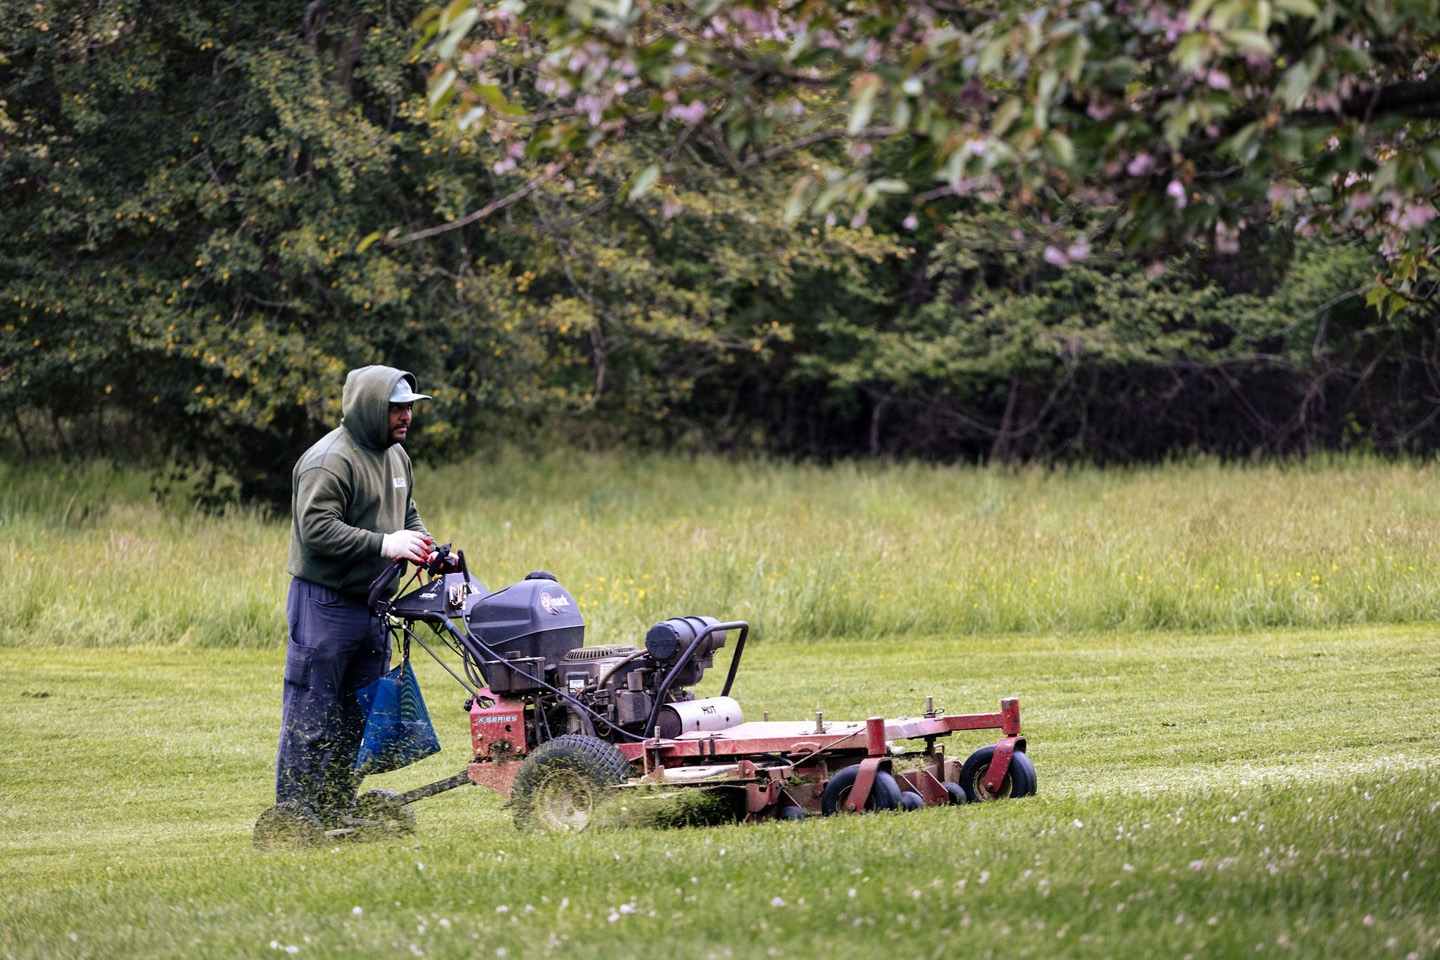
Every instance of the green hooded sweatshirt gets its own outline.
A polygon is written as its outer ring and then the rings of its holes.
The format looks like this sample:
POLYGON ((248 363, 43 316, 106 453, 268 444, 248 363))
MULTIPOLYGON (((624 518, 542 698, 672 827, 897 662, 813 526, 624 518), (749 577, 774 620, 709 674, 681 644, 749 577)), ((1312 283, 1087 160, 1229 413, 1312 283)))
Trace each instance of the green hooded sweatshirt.
POLYGON ((410 460, 399 444, 389 443, 389 398, 401 377, 409 380, 412 390, 418 387, 412 374, 385 366, 368 366, 350 371, 342 393, 342 424, 310 447, 294 467, 292 483, 292 532, 287 570, 291 575, 361 598, 388 562, 380 553, 384 535, 404 528, 428 534, 412 500, 413 476, 410 460))

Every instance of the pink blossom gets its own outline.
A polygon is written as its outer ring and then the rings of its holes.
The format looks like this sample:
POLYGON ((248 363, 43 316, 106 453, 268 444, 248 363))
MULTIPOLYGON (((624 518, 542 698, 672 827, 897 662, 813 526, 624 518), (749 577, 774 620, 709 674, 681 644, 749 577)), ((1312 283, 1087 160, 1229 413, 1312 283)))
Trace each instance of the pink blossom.
POLYGON ((1148 153, 1140 153, 1133 158, 1126 167, 1126 171, 1129 176, 1138 177, 1148 174, 1154 168, 1154 160, 1148 153))
POLYGON ((1070 261, 1066 254, 1053 245, 1047 245, 1042 254, 1043 258, 1046 262, 1056 266, 1068 266, 1070 261))
POLYGON ((1398 212, 1398 218, 1395 213, 1391 213, 1391 218, 1401 230, 1410 230, 1423 226, 1436 216, 1436 210, 1428 204, 1422 203, 1407 203, 1403 209, 1398 212))
POLYGON ((918 219, 914 213, 908 215, 903 219, 902 224, 903 227, 908 230, 915 230, 918 226, 918 219))
POLYGON ((464 64, 471 67, 477 67, 487 59, 495 54, 497 50, 497 46, 493 40, 487 39, 472 47, 470 51, 463 59, 464 64))
POLYGON ((1098 101, 1092 100, 1087 104, 1086 110, 1086 114, 1089 118, 1098 122, 1103 122, 1108 119, 1114 112, 1114 106, 1107 104, 1103 104, 1098 101))
POLYGON ((1188 202, 1184 185, 1179 180, 1173 180, 1167 185, 1166 192, 1174 201, 1177 209, 1182 209, 1186 206, 1188 202))
POLYGON ((1081 237, 1071 244, 1064 253, 1071 262, 1085 259, 1088 255, 1090 251, 1087 237, 1081 237))
POLYGON ((697 100, 683 105, 672 105, 666 109, 665 116, 681 120, 691 124, 698 123, 704 116, 706 112, 706 105, 703 101, 697 100))
POLYGON ((581 98, 578 104, 586 113, 589 120, 592 126, 600 124, 603 108, 603 104, 599 97, 592 95, 581 98))

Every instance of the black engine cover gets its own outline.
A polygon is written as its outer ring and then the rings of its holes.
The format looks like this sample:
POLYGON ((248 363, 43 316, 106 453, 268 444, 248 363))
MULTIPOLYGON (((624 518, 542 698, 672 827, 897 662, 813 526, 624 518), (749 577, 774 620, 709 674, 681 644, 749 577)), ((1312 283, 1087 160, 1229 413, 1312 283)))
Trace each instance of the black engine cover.
POLYGON ((465 620, 468 633, 494 650, 504 659, 542 657, 548 670, 558 664, 567 651, 583 646, 585 624, 574 598, 554 580, 525 579, 492 596, 475 601, 466 612, 465 620))

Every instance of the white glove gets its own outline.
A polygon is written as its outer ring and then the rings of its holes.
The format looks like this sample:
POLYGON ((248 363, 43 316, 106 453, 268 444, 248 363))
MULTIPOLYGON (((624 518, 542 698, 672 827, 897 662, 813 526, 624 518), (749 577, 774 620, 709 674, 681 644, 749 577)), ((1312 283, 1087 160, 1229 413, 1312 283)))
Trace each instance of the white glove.
POLYGON ((431 542, 429 538, 418 532, 407 530, 400 530, 383 536, 381 553, 385 558, 393 560, 400 559, 421 563, 425 561, 431 542))

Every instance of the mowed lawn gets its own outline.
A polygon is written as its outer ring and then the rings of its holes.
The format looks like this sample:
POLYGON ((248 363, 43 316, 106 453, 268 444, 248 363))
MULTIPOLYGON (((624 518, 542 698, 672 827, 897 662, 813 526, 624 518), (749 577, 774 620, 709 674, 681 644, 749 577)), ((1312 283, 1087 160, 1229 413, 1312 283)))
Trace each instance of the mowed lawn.
MULTIPOLYGON (((0 649, 0 954, 9 957, 182 956, 779 957, 1432 957, 1440 946, 1440 625, 1416 624, 1208 633, 1114 632, 929 635, 751 643, 735 691, 750 718, 855 717, 920 713, 927 693, 952 712, 992 711, 1001 696, 1019 696, 1041 792, 1023 801, 751 826, 597 830, 573 837, 518 834, 497 797, 472 787, 421 802, 419 831, 411 837, 272 855, 251 850, 250 825, 270 801, 283 651, 172 647, 0 649)), ((421 678, 446 749, 421 764, 371 782, 401 789, 460 770, 468 755, 460 688, 429 664, 421 678)), ((729 652, 723 652, 701 691, 718 687, 729 652)), ((955 737, 952 752, 968 753, 983 736, 955 737)))

